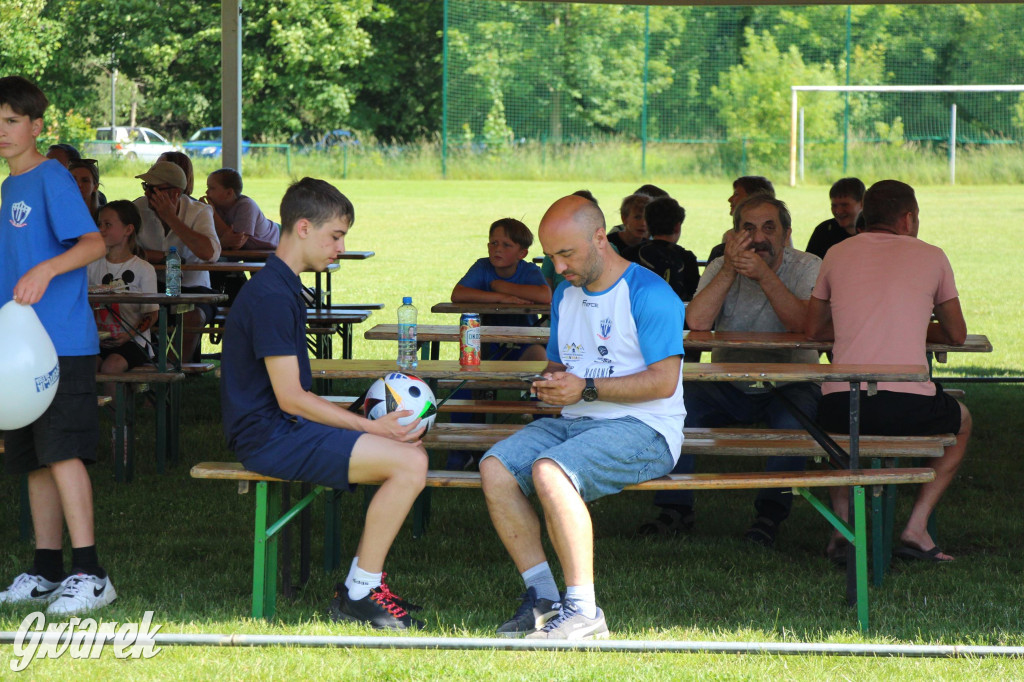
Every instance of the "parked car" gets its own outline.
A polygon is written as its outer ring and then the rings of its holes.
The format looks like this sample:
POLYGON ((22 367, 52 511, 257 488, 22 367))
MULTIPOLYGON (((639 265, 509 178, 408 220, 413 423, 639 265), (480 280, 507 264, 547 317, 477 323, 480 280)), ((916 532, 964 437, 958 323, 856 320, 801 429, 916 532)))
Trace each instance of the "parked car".
MULTIPOLYGON (((199 128, 183 145, 184 151, 191 156, 200 157, 219 157, 222 153, 222 126, 217 126, 199 128)), ((250 141, 242 140, 242 154, 249 153, 250 141)))
POLYGON ((345 129, 335 129, 324 132, 320 131, 308 131, 291 136, 290 142, 299 152, 308 153, 314 151, 329 151, 336 147, 360 145, 352 131, 345 129))
POLYGON ((161 154, 170 151, 177 151, 179 148, 172 144, 164 137, 150 128, 140 127, 116 126, 112 132, 111 127, 97 128, 95 141, 85 143, 83 151, 86 156, 93 156, 111 154, 124 159, 133 160, 137 159, 154 163, 161 154))

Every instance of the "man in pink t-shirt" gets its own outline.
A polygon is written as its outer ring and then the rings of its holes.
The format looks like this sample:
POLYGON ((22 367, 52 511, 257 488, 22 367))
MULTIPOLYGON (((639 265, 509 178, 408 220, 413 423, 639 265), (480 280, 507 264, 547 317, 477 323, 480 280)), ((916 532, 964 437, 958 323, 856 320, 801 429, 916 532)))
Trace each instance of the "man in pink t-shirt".
MULTIPOLYGON (((825 257, 808 306, 806 332, 811 339, 834 340, 834 362, 860 364, 926 364, 926 342, 963 344, 967 332, 950 263, 942 250, 917 239, 919 209, 912 187, 901 182, 886 179, 873 185, 864 196, 865 231, 832 247, 825 257)), ((901 538, 902 546, 896 552, 899 557, 932 561, 952 561, 953 557, 941 551, 927 532, 927 520, 955 474, 964 455, 971 429, 971 417, 966 407, 931 383, 879 382, 876 396, 861 395, 861 427, 864 434, 907 435, 956 434, 956 443, 945 448, 944 456, 933 462, 936 479, 922 486, 901 538)), ((849 394, 846 384, 825 383, 817 421, 828 431, 849 432, 849 394)), ((832 490, 833 507, 846 519, 849 488, 832 490)), ((841 536, 834 534, 825 553, 839 561, 845 553, 841 536)))

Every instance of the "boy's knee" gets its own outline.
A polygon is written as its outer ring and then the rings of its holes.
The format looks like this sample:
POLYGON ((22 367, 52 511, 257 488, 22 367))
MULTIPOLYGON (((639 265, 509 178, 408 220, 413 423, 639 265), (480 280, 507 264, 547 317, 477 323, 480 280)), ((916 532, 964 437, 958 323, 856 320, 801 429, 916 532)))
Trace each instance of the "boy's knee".
POLYGON ((961 421, 960 428, 957 435, 965 436, 969 436, 973 425, 973 419, 968 409, 964 403, 957 401, 960 408, 961 416, 961 421))

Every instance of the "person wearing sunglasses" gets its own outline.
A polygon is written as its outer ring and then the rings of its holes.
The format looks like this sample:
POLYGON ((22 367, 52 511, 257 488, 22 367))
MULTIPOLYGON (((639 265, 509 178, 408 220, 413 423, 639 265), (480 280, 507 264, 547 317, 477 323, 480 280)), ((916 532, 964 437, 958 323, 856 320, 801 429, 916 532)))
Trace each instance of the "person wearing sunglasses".
MULTIPOLYGON (((158 161, 146 172, 137 176, 142 182, 143 195, 134 201, 142 220, 138 238, 150 263, 162 263, 170 247, 176 247, 184 263, 215 263, 220 256, 221 245, 216 233, 211 207, 188 197, 184 192, 187 185, 186 175, 178 165, 167 161, 158 161)), ((188 270, 182 272, 182 293, 212 293, 209 272, 188 270)), ((215 307, 209 304, 197 304, 194 310, 184 315, 186 328, 202 328, 214 317, 215 307)), ((201 335, 186 332, 183 336, 183 358, 187 361, 194 357, 201 335)))

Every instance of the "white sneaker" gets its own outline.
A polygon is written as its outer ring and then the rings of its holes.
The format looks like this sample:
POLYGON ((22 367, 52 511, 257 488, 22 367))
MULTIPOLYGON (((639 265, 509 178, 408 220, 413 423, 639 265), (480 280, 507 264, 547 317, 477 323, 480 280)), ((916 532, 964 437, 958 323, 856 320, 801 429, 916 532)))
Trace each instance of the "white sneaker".
POLYGON ((0 604, 48 603, 54 600, 59 594, 58 590, 62 583, 52 582, 39 575, 31 575, 27 573, 22 573, 14 579, 13 583, 4 591, 0 593, 0 604))
POLYGON ((60 587, 58 598, 50 604, 47 610, 47 614, 61 616, 70 616, 83 612, 92 610, 109 604, 116 599, 116 593, 108 577, 100 578, 94 575, 78 573, 70 576, 64 580, 60 587))

